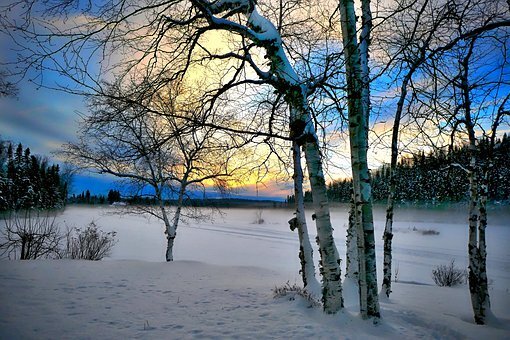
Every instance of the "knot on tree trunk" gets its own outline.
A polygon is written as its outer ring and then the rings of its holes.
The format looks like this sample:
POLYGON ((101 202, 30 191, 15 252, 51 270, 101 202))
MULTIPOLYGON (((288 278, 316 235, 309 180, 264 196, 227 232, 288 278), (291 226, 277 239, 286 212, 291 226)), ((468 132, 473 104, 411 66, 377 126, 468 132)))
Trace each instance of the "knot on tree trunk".
POLYGON ((297 217, 295 217, 293 218, 288 221, 289 225, 291 231, 293 231, 297 228, 298 224, 298 222, 297 217))

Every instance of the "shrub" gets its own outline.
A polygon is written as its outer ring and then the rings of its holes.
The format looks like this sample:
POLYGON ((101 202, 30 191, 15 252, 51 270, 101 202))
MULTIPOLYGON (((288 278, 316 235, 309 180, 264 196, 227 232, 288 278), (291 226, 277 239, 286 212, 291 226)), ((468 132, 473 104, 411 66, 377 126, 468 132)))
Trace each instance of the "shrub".
POLYGON ((425 229, 420 231, 422 235, 426 235, 424 236, 431 235, 439 235, 440 233, 441 232, 431 229, 425 229))
POLYGON ((300 296, 310 303, 310 307, 321 307, 322 305, 321 303, 311 296, 309 292, 305 289, 295 284, 292 285, 287 281, 285 285, 279 287, 275 287, 272 291, 273 291, 273 296, 276 300, 276 298, 287 297, 291 300, 295 300, 296 295, 300 296))
POLYGON ((450 265, 441 265, 432 270, 432 277, 437 286, 445 286, 449 287, 454 286, 465 283, 466 281, 467 274, 465 269, 460 269, 455 267, 454 260, 451 260, 450 265))
POLYGON ((93 221, 83 230, 76 228, 70 229, 67 234, 67 247, 66 252, 67 257, 73 259, 100 260, 104 257, 109 256, 116 242, 115 237, 117 232, 104 232, 98 228, 98 227, 93 221))
POLYGON ((57 258, 61 257, 61 244, 64 238, 60 231, 58 224, 55 221, 55 216, 51 217, 49 214, 43 215, 36 211, 15 212, 4 220, 4 227, 0 233, 0 256, 6 256, 11 259, 27 260, 41 258, 57 258))
POLYGON ((262 217, 263 211, 264 210, 260 209, 256 212, 256 215, 255 224, 262 224, 264 223, 264 219, 262 217))
POLYGON ((432 229, 419 229, 415 227, 413 227, 412 231, 420 233, 422 235, 426 235, 424 236, 431 235, 439 235, 440 233, 439 231, 432 229))

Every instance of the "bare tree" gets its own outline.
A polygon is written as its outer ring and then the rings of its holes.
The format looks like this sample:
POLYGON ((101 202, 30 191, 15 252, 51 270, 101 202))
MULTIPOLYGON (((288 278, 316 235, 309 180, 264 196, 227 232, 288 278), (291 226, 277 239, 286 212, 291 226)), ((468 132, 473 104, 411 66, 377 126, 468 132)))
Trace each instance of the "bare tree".
MULTIPOLYGON (((509 79, 505 42, 509 36, 508 30, 496 28, 488 30, 477 29, 477 34, 466 35, 462 41, 432 58, 425 69, 429 77, 429 81, 423 81, 413 89, 417 98, 417 103, 414 114, 422 119, 426 118, 438 125, 442 134, 449 133, 452 147, 456 144, 468 144, 468 162, 464 163, 460 160, 452 160, 453 165, 465 170, 469 180, 468 229, 468 256, 469 262, 468 281, 475 322, 483 325, 491 315, 486 266, 487 249, 486 240, 488 188, 488 174, 492 166, 497 140, 498 128, 503 124, 508 124, 509 79), (498 60, 487 67, 487 60, 498 60)), ((477 8, 477 12, 472 12, 473 20, 491 20, 499 13, 492 3, 488 3, 477 8)), ((467 11, 460 11, 456 8, 453 22, 457 31, 463 31, 467 11)))
MULTIPOLYGON (((236 150, 223 133, 211 128, 205 128, 189 124, 187 120, 177 119, 174 114, 181 111, 178 115, 187 116, 192 121, 196 119, 200 108, 185 103, 186 98, 179 97, 181 89, 174 87, 158 94, 161 101, 155 96, 152 102, 137 106, 134 102, 116 101, 112 97, 124 98, 118 94, 108 97, 94 97, 89 103, 92 114, 83 120, 79 143, 66 145, 63 155, 70 161, 82 167, 109 174, 125 180, 133 187, 138 189, 137 194, 154 197, 158 208, 141 205, 127 208, 131 211, 147 213, 163 221, 167 240, 166 261, 173 261, 173 247, 177 229, 189 193, 203 190, 205 184, 209 182, 221 190, 225 190, 229 180, 233 180, 233 175, 238 168, 231 160, 236 150), (165 201, 176 199, 176 206, 172 216, 165 201), (153 111, 148 111, 147 107, 152 107, 153 111)), ((112 87, 112 91, 119 90, 112 87)))
POLYGON ((412 90, 414 81, 420 83, 426 76, 424 69, 428 67, 431 60, 463 43, 467 39, 498 28, 507 27, 510 23, 499 5, 495 5, 488 2, 478 2, 477 6, 472 6, 472 1, 463 4, 445 3, 433 0, 413 1, 404 0, 389 4, 388 8, 381 9, 383 19, 376 29, 378 51, 385 51, 378 54, 379 61, 384 60, 381 73, 395 78, 393 85, 398 88, 396 107, 393 117, 393 124, 391 132, 391 150, 389 192, 387 201, 385 229, 383 237, 384 243, 383 280, 381 294, 387 297, 391 294, 392 260, 392 242, 393 236, 392 227, 394 215, 394 202, 397 180, 396 169, 402 142, 399 135, 403 119, 407 114, 412 101, 416 101, 416 97, 412 90), (452 25, 459 16, 459 12, 464 18, 464 24, 452 31, 452 25), (485 7, 487 14, 481 15, 480 9, 485 7), (408 98, 408 93, 411 89, 412 98, 408 98))
POLYGON ((508 94, 494 116, 490 130, 491 140, 488 146, 488 150, 484 150, 483 141, 476 136, 476 129, 481 112, 474 111, 472 100, 474 96, 472 79, 470 79, 472 57, 475 50, 476 39, 473 38, 469 43, 465 54, 460 61, 458 79, 452 83, 459 89, 458 107, 454 111, 463 113, 457 122, 463 124, 468 138, 469 164, 465 167, 469 178, 469 206, 468 210, 469 218, 468 248, 469 262, 468 280, 475 321, 478 324, 486 324, 486 316, 491 316, 486 265, 487 250, 485 232, 487 225, 488 170, 495 145, 497 129, 502 119, 510 112, 505 106, 509 98, 508 94), (486 151, 489 158, 484 163, 482 154, 486 151))

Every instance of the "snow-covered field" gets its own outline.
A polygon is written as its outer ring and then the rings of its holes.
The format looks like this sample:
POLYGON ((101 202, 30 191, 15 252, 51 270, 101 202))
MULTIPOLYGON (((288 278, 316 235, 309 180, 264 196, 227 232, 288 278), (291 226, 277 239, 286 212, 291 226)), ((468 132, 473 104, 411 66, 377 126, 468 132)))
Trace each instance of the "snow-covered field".
MULTIPOLYGON (((397 211, 394 242, 394 267, 398 272, 390 301, 381 301, 382 321, 376 326, 358 317, 355 293, 349 285, 345 286, 346 310, 338 315, 326 315, 298 297, 274 299, 271 289, 287 282, 300 284, 297 234, 290 232, 287 222, 292 216, 292 210, 263 209, 264 224, 255 224, 257 209, 230 209, 205 221, 183 225, 178 229, 173 263, 164 263, 165 240, 161 223, 138 216, 122 216, 107 214, 112 208, 92 208, 70 207, 57 219, 63 224, 83 226, 93 220, 106 231, 116 230, 118 240, 111 257, 100 262, 62 260, 14 261, 0 260, 0 339, 34 338, 41 339, 114 339, 137 338, 172 339, 203 338, 240 338, 244 339, 287 338, 365 339, 369 338, 408 339, 456 339, 461 338, 510 339, 510 208, 498 207, 489 211, 488 246, 488 270, 492 308, 496 318, 488 327, 473 324, 467 286, 444 288, 435 286, 431 277, 431 269, 454 259, 457 266, 466 266, 467 231, 465 210, 461 208, 437 209, 404 208, 397 211), (423 230, 436 230, 439 235, 423 235, 423 230)), ((336 207, 332 212, 338 249, 345 259, 345 227, 348 210, 336 207)), ((379 265, 381 261, 382 246, 383 210, 378 209, 375 216, 379 265)), ((314 229, 310 219, 309 230, 314 229)))

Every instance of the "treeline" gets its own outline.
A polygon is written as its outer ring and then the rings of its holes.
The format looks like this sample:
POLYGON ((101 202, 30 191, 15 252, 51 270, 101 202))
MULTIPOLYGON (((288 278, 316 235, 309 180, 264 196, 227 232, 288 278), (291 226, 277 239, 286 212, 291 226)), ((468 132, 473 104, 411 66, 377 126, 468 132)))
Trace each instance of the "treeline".
POLYGON ((83 191, 78 195, 74 194, 68 198, 68 203, 75 204, 107 204, 105 203, 111 204, 115 202, 121 202, 122 200, 120 192, 117 190, 110 189, 107 196, 101 195, 92 195, 88 189, 83 191))
MULTIPOLYGON (((468 177, 465 168, 469 161, 468 146, 455 147, 448 153, 441 151, 432 152, 427 154, 423 152, 411 157, 403 158, 397 166, 396 173, 397 182, 396 195, 396 202, 457 202, 468 198, 468 177)), ((482 165, 489 165, 488 187, 489 201, 510 201, 510 139, 506 134, 498 141, 493 155, 488 155, 489 146, 489 140, 482 141, 479 146, 479 155, 482 165)), ((390 175, 389 165, 384 165, 371 173, 372 192, 373 200, 382 202, 387 200, 390 175)), ((350 179, 334 181, 328 185, 328 198, 334 202, 349 202, 351 197, 352 183, 350 179)), ((311 192, 305 191, 305 202, 312 201, 311 192)), ((294 203, 294 196, 290 195, 286 198, 289 203, 294 203)))
MULTIPOLYGON (((133 196, 122 197, 120 191, 112 189, 110 189, 107 195, 97 194, 91 194, 90 190, 86 190, 77 195, 75 193, 68 198, 68 203, 73 204, 88 204, 92 205, 111 204, 118 202, 120 202, 131 205, 156 205, 156 201, 155 198, 151 197, 135 195, 133 196)), ((169 201, 165 201, 167 205, 169 201)))
POLYGON ((63 207, 67 196, 68 184, 61 176, 59 165, 55 164, 49 165, 47 159, 39 156, 32 155, 29 148, 23 149, 22 143, 18 144, 14 152, 12 143, 0 142, 0 211, 18 210, 25 209, 50 209, 63 207))

